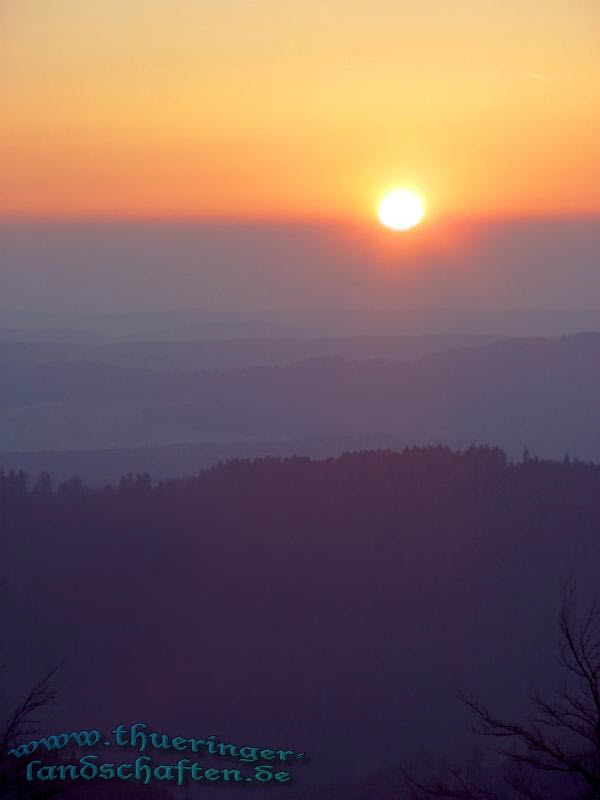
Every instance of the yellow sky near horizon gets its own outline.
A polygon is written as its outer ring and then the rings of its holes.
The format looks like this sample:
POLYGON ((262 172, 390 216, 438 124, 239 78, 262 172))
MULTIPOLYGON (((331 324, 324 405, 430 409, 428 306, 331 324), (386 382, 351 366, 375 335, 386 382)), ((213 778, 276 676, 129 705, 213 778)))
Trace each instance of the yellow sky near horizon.
POLYGON ((590 0, 453 0, 422 0, 415 5, 389 0, 304 1, 246 0, 108 0, 94 5, 71 0, 7 0, 0 9, 0 88, 4 111, 0 125, 0 213, 310 217, 364 217, 372 213, 380 193, 394 185, 411 185, 421 190, 432 214, 527 214, 600 212, 600 5, 590 0))

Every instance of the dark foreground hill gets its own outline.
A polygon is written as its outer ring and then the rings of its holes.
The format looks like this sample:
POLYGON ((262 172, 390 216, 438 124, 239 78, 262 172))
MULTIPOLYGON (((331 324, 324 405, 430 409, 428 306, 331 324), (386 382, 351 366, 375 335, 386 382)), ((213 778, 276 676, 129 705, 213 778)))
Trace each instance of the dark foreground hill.
POLYGON ((10 700, 47 666, 66 658, 60 701, 49 724, 56 729, 110 729, 120 722, 145 721, 155 730, 188 736, 216 735, 227 740, 307 750, 311 760, 296 769, 299 784, 360 782, 370 773, 427 748, 432 759, 467 750, 464 714, 454 698, 457 687, 476 691, 504 715, 518 714, 532 685, 546 686, 555 676, 555 616, 564 579, 575 574, 582 588, 598 586, 600 555, 600 467, 579 463, 530 460, 512 464, 499 449, 481 448, 458 453, 441 447, 400 452, 361 452, 319 462, 301 458, 230 462, 191 478, 153 486, 147 477, 125 479, 116 487, 90 491, 74 480, 53 491, 45 479, 27 489, 23 476, 4 476, 0 481, 1 552, 7 581, 2 596, 2 638, 10 700))

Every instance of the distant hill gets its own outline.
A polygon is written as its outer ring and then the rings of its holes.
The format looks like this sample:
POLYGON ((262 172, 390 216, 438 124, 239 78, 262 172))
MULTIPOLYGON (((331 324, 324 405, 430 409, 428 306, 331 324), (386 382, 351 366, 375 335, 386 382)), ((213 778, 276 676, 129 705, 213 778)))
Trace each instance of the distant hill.
POLYGON ((481 346, 498 340, 502 337, 465 334, 446 335, 321 337, 164 341, 114 342, 108 343, 66 342, 50 338, 46 341, 31 340, 30 335, 16 330, 10 337, 0 330, 0 362, 43 363, 58 361, 100 364, 160 370, 189 370, 193 371, 237 369, 252 366, 281 366, 301 360, 337 356, 353 359, 382 359, 394 361, 412 360, 432 353, 467 347, 481 346))
POLYGON ((0 394, 0 450, 5 451, 116 449, 170 445, 292 442, 302 439, 372 441, 384 446, 387 436, 392 443, 446 442, 455 445, 495 441, 512 453, 519 453, 525 445, 541 455, 562 457, 567 451, 582 458, 600 458, 600 334, 589 333, 555 339, 516 339, 432 354, 408 361, 373 359, 353 360, 337 356, 300 361, 282 366, 264 366, 222 370, 154 369, 72 360, 2 359, 0 394))

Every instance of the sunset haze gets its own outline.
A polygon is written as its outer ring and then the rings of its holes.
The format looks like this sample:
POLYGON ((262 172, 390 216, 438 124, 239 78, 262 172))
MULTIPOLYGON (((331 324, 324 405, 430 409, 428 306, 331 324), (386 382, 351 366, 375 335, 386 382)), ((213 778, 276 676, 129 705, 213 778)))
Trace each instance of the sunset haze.
POLYGON ((90 215, 296 219, 317 218, 374 219, 377 199, 390 185, 415 185, 426 199, 431 218, 447 215, 519 216, 600 212, 600 59, 600 6, 590 0, 566 2, 459 0, 454 3, 349 2, 208 0, 203 3, 126 0, 89 4, 66 0, 42 3, 23 0, 0 9, 0 77, 5 113, 0 128, 0 213, 23 215, 90 215))

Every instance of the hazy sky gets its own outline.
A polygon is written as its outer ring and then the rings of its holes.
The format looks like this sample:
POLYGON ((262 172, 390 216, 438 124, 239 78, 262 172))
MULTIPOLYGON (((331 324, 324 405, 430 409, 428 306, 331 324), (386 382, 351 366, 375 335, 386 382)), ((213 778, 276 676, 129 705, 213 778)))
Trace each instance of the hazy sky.
POLYGON ((507 214, 600 212, 600 6, 596 0, 421 0, 411 3, 394 0, 116 0, 3 0, 0 6, 0 87, 3 111, 0 126, 0 213, 201 215, 289 217, 329 216, 363 218, 371 214, 379 194, 393 184, 412 184, 422 191, 433 214, 507 214))
MULTIPOLYGON (((484 309, 600 309, 600 226, 596 217, 557 220, 547 219, 451 225, 447 234, 425 224, 409 240, 369 223, 357 225, 156 222, 0 221, 0 307, 55 311, 122 312, 193 308, 221 316, 255 312, 268 319, 288 318, 290 309, 301 310, 304 325, 312 313, 360 309, 376 315, 380 310, 433 308, 484 309)), ((478 332, 497 332, 483 320, 478 332)), ((405 330, 400 312, 393 330, 405 330)), ((366 332, 360 324, 352 332, 366 332)), ((0 327, 6 326, 0 313, 0 327)))

